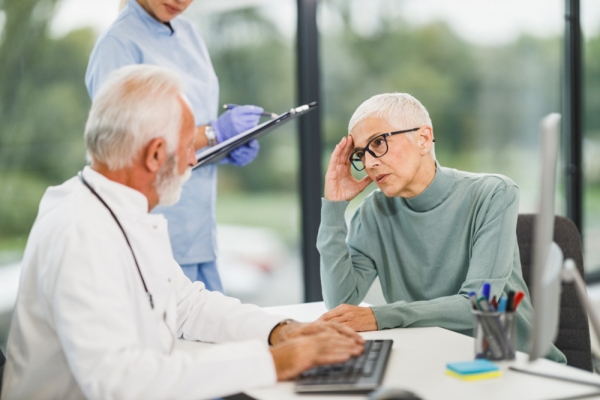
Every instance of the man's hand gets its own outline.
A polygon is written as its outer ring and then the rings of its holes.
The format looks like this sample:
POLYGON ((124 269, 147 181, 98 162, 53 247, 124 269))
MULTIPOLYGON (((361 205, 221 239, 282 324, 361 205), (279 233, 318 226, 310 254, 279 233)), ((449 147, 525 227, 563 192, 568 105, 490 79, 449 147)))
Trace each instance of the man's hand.
POLYGON ((322 332, 318 334, 307 336, 302 336, 285 341, 271 348, 270 351, 274 360, 278 380, 281 381, 296 377, 302 372, 313 367, 320 365, 338 363, 346 361, 352 356, 359 356, 364 350, 364 345, 349 337, 338 333, 326 332, 322 332))
POLYGON ((353 137, 349 136, 343 138, 336 146, 331 156, 325 179, 324 198, 330 201, 339 201, 352 200, 372 182, 371 177, 367 176, 358 181, 352 174, 351 169, 350 156, 354 150, 353 137))
POLYGON ((367 331, 373 331, 378 329, 377 322, 373 310, 369 307, 365 307, 343 304, 322 315, 318 320, 319 321, 328 322, 336 322, 347 326, 358 332, 367 331))
POLYGON ((274 345, 278 344, 291 339, 323 333, 337 334, 353 340, 359 344, 364 344, 364 339, 349 327, 336 323, 318 322, 304 323, 294 322, 287 324, 277 326, 272 332, 269 339, 269 342, 274 345))

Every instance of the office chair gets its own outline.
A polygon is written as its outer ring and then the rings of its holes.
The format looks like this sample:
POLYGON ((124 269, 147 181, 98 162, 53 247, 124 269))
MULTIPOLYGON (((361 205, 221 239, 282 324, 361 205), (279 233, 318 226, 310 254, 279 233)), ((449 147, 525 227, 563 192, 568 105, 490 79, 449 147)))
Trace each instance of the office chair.
MULTIPOLYGON (((587 315, 582 308, 577 297, 573 284, 563 284, 563 289, 561 297, 559 328, 557 339, 555 343, 556 347, 564 353, 567 358, 568 365, 589 371, 593 370, 592 363, 591 348, 588 319, 587 315)), ((554 229, 554 241, 562 250, 565 259, 570 258, 574 260, 581 275, 584 276, 583 265, 583 258, 580 235, 575 225, 570 219, 556 215, 554 229)), ((517 224, 517 238, 523 275, 526 284, 530 288, 533 232, 535 214, 519 214, 517 224)))

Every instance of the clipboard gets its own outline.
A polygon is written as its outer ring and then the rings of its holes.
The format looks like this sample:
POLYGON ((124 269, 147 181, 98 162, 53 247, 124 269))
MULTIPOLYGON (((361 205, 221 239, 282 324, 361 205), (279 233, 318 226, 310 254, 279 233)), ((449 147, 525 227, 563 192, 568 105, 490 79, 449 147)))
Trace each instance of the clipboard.
POLYGON ((234 149, 254 139, 258 138, 279 127, 285 123, 311 111, 317 107, 317 102, 315 101, 292 109, 282 114, 251 129, 230 138, 216 145, 200 151, 196 152, 197 164, 192 169, 211 163, 219 161, 234 149))

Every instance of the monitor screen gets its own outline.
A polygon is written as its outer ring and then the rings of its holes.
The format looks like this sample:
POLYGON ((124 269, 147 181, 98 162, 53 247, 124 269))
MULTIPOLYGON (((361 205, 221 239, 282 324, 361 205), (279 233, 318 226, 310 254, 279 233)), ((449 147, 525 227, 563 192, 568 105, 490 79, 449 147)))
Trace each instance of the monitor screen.
POLYGON ((535 220, 533 235, 533 248, 531 278, 531 290, 533 309, 533 325, 530 342, 530 361, 545 356, 550 349, 551 344, 555 341, 558 331, 561 291, 561 277, 563 262, 563 255, 561 250, 553 241, 555 192, 559 142, 560 114, 553 113, 543 118, 541 124, 541 162, 539 204, 538 214, 535 220))

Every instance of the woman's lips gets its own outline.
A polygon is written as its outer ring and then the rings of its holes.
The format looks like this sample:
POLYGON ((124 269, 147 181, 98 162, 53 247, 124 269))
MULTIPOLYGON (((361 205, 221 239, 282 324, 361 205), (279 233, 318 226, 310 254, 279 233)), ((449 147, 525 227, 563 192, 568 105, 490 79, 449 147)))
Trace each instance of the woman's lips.
POLYGON ((388 179, 386 178, 390 175, 388 174, 380 174, 376 176, 376 183, 378 184, 382 183, 388 179))
POLYGON ((177 14, 181 11, 178 8, 171 6, 167 4, 165 4, 165 7, 170 14, 177 14))

